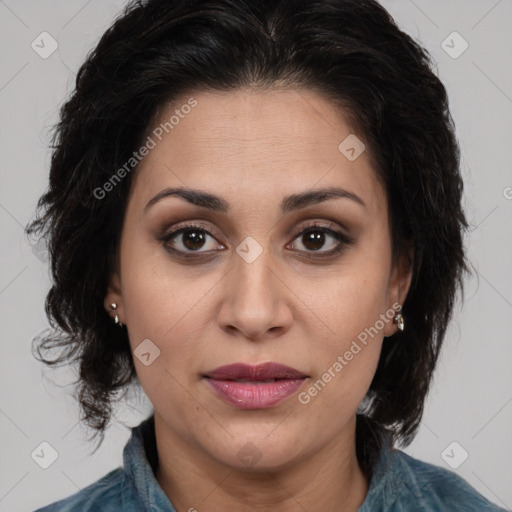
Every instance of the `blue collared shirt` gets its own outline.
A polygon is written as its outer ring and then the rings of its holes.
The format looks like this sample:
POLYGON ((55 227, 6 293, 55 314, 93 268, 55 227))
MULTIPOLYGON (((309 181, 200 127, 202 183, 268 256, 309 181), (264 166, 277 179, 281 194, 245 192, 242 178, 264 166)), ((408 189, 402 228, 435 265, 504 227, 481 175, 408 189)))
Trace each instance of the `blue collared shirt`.
MULTIPOLYGON (((367 495, 357 512, 507 512, 491 503, 454 472, 416 459, 399 450, 387 448, 383 448, 373 472, 367 495)), ((73 495, 69 497, 39 509, 36 512, 177 512, 157 481, 154 473, 157 463, 157 457, 153 415, 136 427, 132 428, 132 434, 123 451, 124 467, 113 470, 97 481, 73 495)))

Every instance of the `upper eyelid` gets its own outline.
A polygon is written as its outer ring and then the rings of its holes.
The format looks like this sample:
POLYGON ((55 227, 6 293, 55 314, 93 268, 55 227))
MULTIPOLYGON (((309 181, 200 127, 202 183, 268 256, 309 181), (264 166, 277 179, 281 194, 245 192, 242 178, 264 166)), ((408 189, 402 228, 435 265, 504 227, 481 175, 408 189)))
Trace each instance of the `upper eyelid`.
MULTIPOLYGON (((200 229, 207 232, 212 235, 221 236, 220 231, 217 230, 205 224, 200 221, 192 221, 188 222, 186 220, 184 224, 179 223, 175 226, 170 227, 166 227, 161 231, 165 235, 166 233, 170 235, 176 233, 174 232, 189 228, 191 229, 195 228, 200 229)), ((303 230, 316 227, 321 228, 330 229, 335 232, 337 231, 331 227, 335 224, 333 221, 312 221, 311 223, 303 226, 298 230, 297 234, 300 234, 303 230)), ((343 230, 343 227, 337 229, 343 230)))

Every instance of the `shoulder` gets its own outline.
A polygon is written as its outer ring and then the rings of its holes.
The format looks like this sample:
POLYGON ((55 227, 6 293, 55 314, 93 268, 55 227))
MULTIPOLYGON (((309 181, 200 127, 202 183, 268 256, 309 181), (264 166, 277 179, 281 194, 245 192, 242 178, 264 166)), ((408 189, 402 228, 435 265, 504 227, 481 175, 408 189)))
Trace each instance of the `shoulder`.
POLYGON ((394 469, 393 477, 401 480, 400 491, 396 499, 405 504, 414 505, 416 510, 427 512, 451 511, 480 512, 497 512, 506 510, 489 501, 461 477, 452 471, 414 458, 399 450, 393 450, 392 455, 394 469))
POLYGON ((122 468, 118 468, 111 471, 101 478, 78 492, 68 497, 36 510, 35 512, 109 512, 120 510, 129 510, 124 507, 127 503, 122 500, 126 500, 126 495, 125 491, 127 486, 126 475, 122 468))

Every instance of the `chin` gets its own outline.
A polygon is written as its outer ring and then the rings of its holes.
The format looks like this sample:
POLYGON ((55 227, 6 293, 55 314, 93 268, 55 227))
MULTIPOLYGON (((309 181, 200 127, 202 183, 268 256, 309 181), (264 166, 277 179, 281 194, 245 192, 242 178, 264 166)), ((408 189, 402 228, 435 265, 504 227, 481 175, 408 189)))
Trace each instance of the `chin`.
POLYGON ((268 435, 276 425, 271 428, 246 431, 232 437, 224 438, 222 442, 211 438, 207 440, 213 445, 204 447, 207 452, 221 463, 233 469, 251 472, 276 472, 294 466, 301 457, 298 448, 304 449, 304 438, 300 444, 291 434, 290 430, 283 429, 282 434, 276 437, 275 433, 268 435))

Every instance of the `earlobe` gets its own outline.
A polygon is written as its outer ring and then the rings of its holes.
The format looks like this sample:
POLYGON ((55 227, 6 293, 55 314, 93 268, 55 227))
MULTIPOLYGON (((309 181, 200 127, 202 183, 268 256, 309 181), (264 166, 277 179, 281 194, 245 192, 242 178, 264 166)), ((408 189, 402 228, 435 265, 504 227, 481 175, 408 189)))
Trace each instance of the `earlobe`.
POLYGON ((402 307, 406 299, 412 282, 413 272, 413 252, 411 247, 408 250, 403 252, 399 262, 395 267, 392 274, 389 291, 389 307, 395 311, 395 315, 392 322, 388 323, 384 331, 385 337, 390 337, 398 331, 404 330, 404 322, 406 325, 406 314, 402 311, 402 307))
POLYGON ((115 272, 111 277, 107 288, 107 292, 104 299, 104 307, 108 314, 114 319, 117 317, 118 323, 126 324, 125 319, 123 304, 120 281, 119 275, 115 272))

